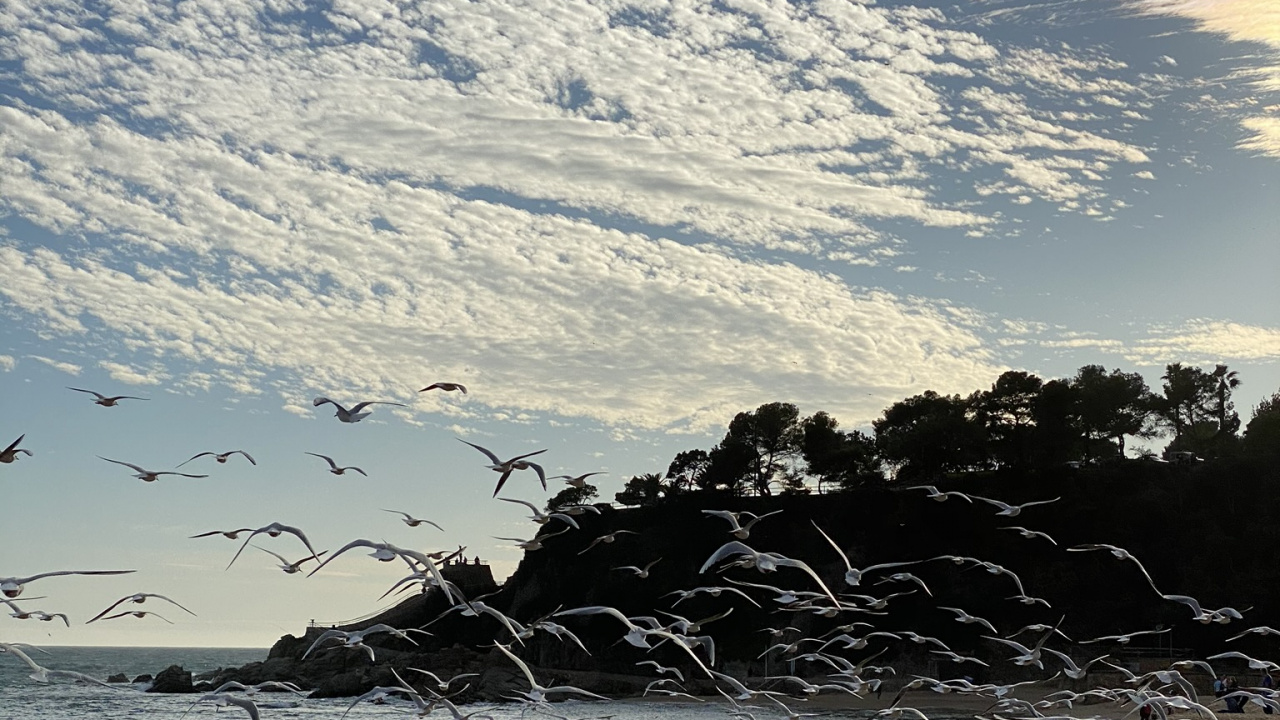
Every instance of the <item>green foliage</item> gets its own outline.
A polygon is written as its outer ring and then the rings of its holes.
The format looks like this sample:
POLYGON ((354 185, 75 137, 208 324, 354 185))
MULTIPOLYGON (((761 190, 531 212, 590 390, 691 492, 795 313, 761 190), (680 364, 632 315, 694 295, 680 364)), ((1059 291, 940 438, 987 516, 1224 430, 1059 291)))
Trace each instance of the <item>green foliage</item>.
POLYGON ((969 402, 957 395, 945 396, 930 390, 894 404, 884 411, 883 417, 873 422, 876 438, 876 446, 885 461, 896 468, 896 480, 936 478, 946 473, 986 467, 985 431, 981 424, 969 416, 969 402))
POLYGON ((625 485, 623 490, 615 494, 615 501, 622 505, 647 507, 659 504, 665 494, 665 488, 662 477, 654 472, 643 475, 633 476, 625 485))
POLYGON ((1240 421, 1231 401, 1231 392, 1241 384, 1237 373, 1224 365, 1217 365, 1211 373, 1196 367, 1184 367, 1179 362, 1166 366, 1164 396, 1156 399, 1154 407, 1165 426, 1173 430, 1175 437, 1167 449, 1191 451, 1205 457, 1219 457, 1232 454, 1238 446, 1236 434, 1240 426, 1240 421))
POLYGON ((548 500, 546 510, 551 511, 557 508, 569 505, 577 505, 588 504, 598 497, 598 488, 585 482, 581 488, 573 487, 567 487, 548 500))
POLYGON ((977 419, 985 428, 991 454, 1000 466, 1024 471, 1032 465, 1035 429, 1035 412, 1044 382, 1037 376, 1021 371, 1007 371, 1000 376, 989 391, 974 394, 969 401, 975 412, 977 419))
POLYGON ((1071 384, 1076 396, 1076 410, 1080 429, 1086 439, 1085 450, 1088 458, 1116 454, 1123 458, 1125 436, 1151 437, 1153 433, 1151 419, 1156 399, 1139 373, 1124 373, 1117 369, 1108 374, 1101 365, 1089 365, 1080 368, 1071 384), (1093 441, 1107 439, 1115 442, 1118 453, 1109 452, 1093 441))
POLYGON ((1263 400, 1254 410, 1252 418, 1246 427, 1243 445, 1245 452, 1252 455, 1280 455, 1280 391, 1263 400))
MULTIPOLYGON (((720 445, 721 452, 720 459, 725 465, 724 469, 738 481, 724 484, 735 487, 746 482, 758 495, 772 495, 772 486, 788 471, 787 462, 798 454, 801 434, 798 409, 794 404, 775 402, 759 406, 755 411, 739 413, 730 423, 728 430, 720 445)), ((712 460, 715 465, 717 458, 713 450, 712 460)))
POLYGON ((826 413, 819 411, 801 423, 801 455, 806 464, 806 472, 817 479, 817 490, 821 494, 824 483, 833 484, 844 491, 864 485, 884 482, 873 439, 858 431, 847 433, 838 430, 838 422, 826 413))

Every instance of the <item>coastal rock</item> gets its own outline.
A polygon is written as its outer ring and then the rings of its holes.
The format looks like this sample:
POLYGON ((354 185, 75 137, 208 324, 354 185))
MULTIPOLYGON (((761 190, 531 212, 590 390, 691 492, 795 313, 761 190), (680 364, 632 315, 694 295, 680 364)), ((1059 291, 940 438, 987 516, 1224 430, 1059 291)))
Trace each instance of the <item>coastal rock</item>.
POLYGON ((172 665, 157 674, 151 687, 146 690, 150 693, 190 693, 195 692, 192 681, 192 673, 176 665, 172 665))
POLYGON ((135 684, 150 683, 154 680, 154 676, 148 673, 144 673, 135 677, 131 682, 135 684))
POLYGON ((129 683, 128 676, 123 673, 117 673, 112 675, 107 678, 106 682, 111 683, 129 683))

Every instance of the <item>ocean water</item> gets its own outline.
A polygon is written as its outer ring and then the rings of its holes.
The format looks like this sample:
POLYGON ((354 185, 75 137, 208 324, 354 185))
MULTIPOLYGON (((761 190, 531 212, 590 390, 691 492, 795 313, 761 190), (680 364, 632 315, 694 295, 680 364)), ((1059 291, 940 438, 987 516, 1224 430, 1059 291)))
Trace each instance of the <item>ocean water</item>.
MULTIPOLYGON (((96 720, 179 719, 188 709, 187 719, 212 718, 227 720, 249 717, 247 712, 238 707, 218 708, 209 703, 191 705, 200 695, 166 695, 142 693, 132 685, 122 685, 115 689, 64 681, 42 684, 29 679, 29 668, 17 658, 0 652, 0 720, 96 720)), ((32 650, 28 652, 36 662, 51 669, 78 671, 103 679, 114 673, 124 673, 130 678, 145 673, 154 674, 174 663, 197 674, 222 667, 237 666, 266 658, 266 649, 50 647, 48 655, 32 650)), ((571 720, 614 716, 615 720, 686 720, 724 716, 724 707, 691 703, 641 703, 633 701, 590 702, 569 701, 554 704, 554 712, 571 720)), ((361 704, 350 708, 353 699, 300 700, 295 708, 269 708, 264 705, 293 700, 289 694, 258 694, 262 720, 341 718, 350 706, 349 719, 401 718, 413 708, 408 702, 391 700, 384 705, 361 704)), ((462 713, 481 710, 499 720, 540 717, 513 703, 499 706, 480 705, 464 707, 462 713)), ((448 718, 447 712, 438 709, 433 717, 448 718)))

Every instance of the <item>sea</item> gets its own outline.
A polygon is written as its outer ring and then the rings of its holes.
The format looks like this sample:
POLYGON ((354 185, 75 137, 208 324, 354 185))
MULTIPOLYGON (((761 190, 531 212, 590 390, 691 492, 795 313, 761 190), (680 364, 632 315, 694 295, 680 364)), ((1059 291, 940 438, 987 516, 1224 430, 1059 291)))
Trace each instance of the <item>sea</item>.
MULTIPOLYGON (((124 684, 112 688, 62 681, 40 684, 29 678, 30 669, 17 658, 0 652, 0 720, 116 720, 200 718, 231 720, 249 717, 247 710, 237 707, 218 708, 211 703, 192 704, 200 694, 147 694, 138 686, 124 684)), ((196 675, 223 667, 234 667, 266 659, 267 649, 102 647, 47 647, 48 655, 33 649, 25 649, 35 662, 52 669, 76 671, 103 679, 121 672, 131 679, 143 674, 154 674, 175 663, 196 675)), ((564 720, 589 720, 609 717, 619 720, 698 720, 724 717, 724 705, 688 703, 647 703, 632 701, 568 701, 552 705, 555 715, 532 712, 515 703, 465 706, 459 709, 465 714, 477 711, 498 720, 533 720, 563 716, 564 720)), ((257 694, 262 720, 343 718, 354 720, 404 717, 414 709, 409 702, 391 699, 383 705, 364 703, 352 706, 354 698, 296 699, 286 693, 257 694), (297 701, 297 707, 268 707, 273 704, 297 701)), ((449 718, 445 710, 437 710, 432 717, 449 718)))

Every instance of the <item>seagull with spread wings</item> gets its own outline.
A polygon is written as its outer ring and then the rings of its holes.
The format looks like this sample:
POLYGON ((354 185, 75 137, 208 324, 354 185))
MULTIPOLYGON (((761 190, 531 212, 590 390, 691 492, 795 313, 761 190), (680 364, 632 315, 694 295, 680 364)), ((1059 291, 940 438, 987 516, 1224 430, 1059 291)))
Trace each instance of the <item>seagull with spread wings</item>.
POLYGON ((116 575, 137 572, 134 570, 112 570, 108 571, 56 571, 41 573, 24 577, 0 577, 0 594, 9 599, 15 599, 20 596, 26 585, 36 580, 48 577, 68 575, 116 575))
POLYGON ((76 388, 68 386, 68 389, 91 394, 95 396, 95 404, 106 407, 112 407, 117 405, 118 401, 125 399, 147 400, 149 399, 133 396, 105 396, 95 391, 91 390, 76 388))
POLYGON ((490 459, 492 464, 486 467, 501 474, 493 494, 495 498, 512 473, 517 470, 533 469, 538 474, 544 492, 547 488, 545 472, 541 465, 528 461, 526 458, 546 452, 545 449, 517 456, 504 461, 491 451, 479 445, 458 438, 459 440, 481 452, 490 459))
POLYGON ((182 473, 171 471, 151 471, 130 463, 109 459, 101 456, 97 456, 101 459, 131 468, 136 472, 135 477, 146 482, 154 482, 162 475, 175 475, 190 478, 207 478, 209 475, 201 474, 199 475, 182 473))
POLYGON ((349 410, 340 404, 326 397, 320 396, 313 399, 313 406, 318 407, 324 404, 332 404, 336 409, 335 415, 342 423, 356 423, 369 416, 371 412, 360 412, 365 408, 374 404, 387 404, 406 408, 405 404, 387 401, 366 401, 356 404, 349 410))
POLYGON ((206 456, 213 456, 216 461, 221 464, 227 463, 228 459, 231 455, 237 454, 241 455, 253 465, 257 465, 253 457, 243 450, 233 450, 222 453, 211 452, 202 452, 195 455, 177 466, 180 467, 196 459, 206 456))
POLYGON ((106 615, 120 605, 127 602, 131 603, 140 604, 144 603, 148 598, 158 598, 176 606, 194 616, 196 614, 177 602, 165 596, 153 593, 137 593, 125 597, 115 602, 107 608, 86 622, 88 624, 100 619, 105 619, 106 615))

